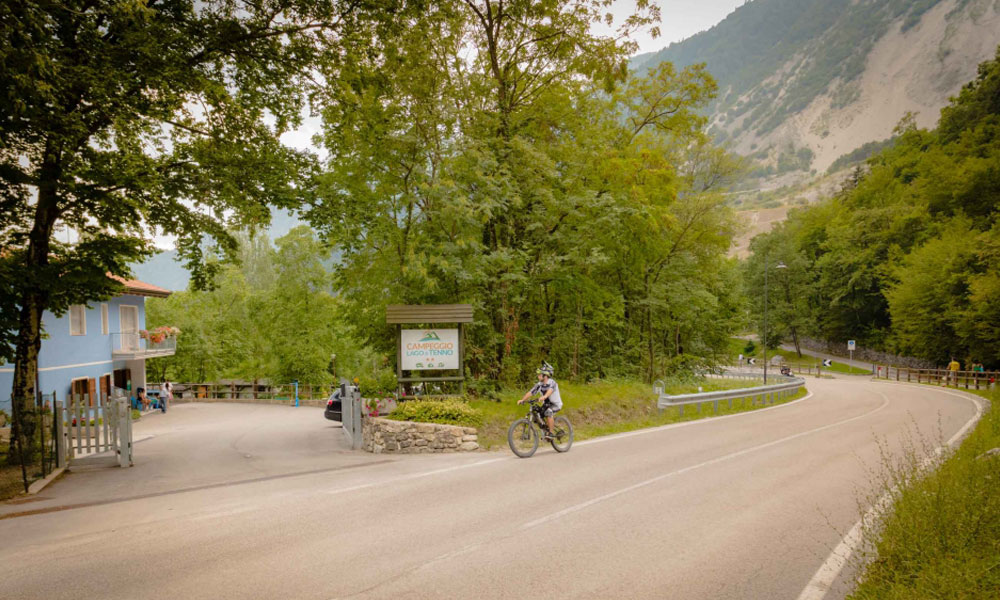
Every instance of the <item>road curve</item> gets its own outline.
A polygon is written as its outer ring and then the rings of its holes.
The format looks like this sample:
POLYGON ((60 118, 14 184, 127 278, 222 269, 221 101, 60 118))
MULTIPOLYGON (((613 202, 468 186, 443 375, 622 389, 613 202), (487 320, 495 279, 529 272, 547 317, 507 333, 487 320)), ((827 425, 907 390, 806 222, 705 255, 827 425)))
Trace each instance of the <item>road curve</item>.
MULTIPOLYGON (((977 413, 972 401, 937 389, 848 379, 808 381, 813 396, 787 406, 580 443, 564 456, 545 448, 528 461, 503 453, 402 457, 341 470, 316 470, 304 474, 4 519, 0 521, 0 598, 107 598, 521 598, 538 595, 565 598, 795 599, 859 515, 857 499, 868 487, 868 470, 878 467, 878 440, 898 449, 902 435, 916 427, 934 439, 947 439, 977 413)), ((843 584, 826 597, 844 597, 843 584)))

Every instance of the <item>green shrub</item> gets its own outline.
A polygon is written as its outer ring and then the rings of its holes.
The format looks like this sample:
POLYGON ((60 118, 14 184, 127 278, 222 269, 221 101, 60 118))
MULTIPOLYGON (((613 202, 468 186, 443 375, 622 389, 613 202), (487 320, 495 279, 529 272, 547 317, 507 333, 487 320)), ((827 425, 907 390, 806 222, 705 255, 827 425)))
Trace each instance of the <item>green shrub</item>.
POLYGON ((393 395, 397 390, 397 382, 395 374, 391 369, 384 369, 371 374, 366 374, 359 377, 359 388, 363 397, 367 398, 378 397, 385 397, 393 395))
POLYGON ((138 420, 141 418, 141 413, 140 411, 136 409, 132 409, 131 412, 131 417, 133 421, 138 420))
POLYGON ((396 410, 392 412, 389 418, 396 420, 469 426, 479 426, 482 422, 482 415, 476 410, 461 400, 455 399, 445 400, 408 400, 400 403, 396 410))
POLYGON ((701 373, 710 370, 715 366, 713 362, 705 358, 686 354, 681 354, 671 358, 665 362, 664 369, 663 378, 671 381, 680 382, 686 382, 699 378, 701 373))
POLYGON ((468 378, 466 381, 466 389, 469 396, 480 399, 491 400, 496 402, 500 402, 500 382, 491 378, 468 378))

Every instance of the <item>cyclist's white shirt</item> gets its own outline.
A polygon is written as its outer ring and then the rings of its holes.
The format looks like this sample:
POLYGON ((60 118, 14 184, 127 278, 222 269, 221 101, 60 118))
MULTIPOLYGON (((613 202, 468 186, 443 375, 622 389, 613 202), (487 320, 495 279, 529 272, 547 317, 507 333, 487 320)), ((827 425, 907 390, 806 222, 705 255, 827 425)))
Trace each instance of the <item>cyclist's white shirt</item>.
POLYGON ((563 405, 557 383, 551 376, 546 383, 538 382, 532 387, 530 394, 540 394, 543 396, 550 389, 554 390, 548 400, 556 409, 561 409, 563 405))

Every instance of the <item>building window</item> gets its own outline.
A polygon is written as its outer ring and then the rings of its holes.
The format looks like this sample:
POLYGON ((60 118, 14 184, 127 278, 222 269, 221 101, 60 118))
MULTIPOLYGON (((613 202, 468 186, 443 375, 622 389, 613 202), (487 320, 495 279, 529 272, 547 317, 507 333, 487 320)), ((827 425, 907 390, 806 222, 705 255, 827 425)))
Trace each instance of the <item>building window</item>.
POLYGON ((70 335, 75 336, 82 336, 86 335, 86 309, 85 305, 71 305, 69 310, 70 330, 70 335))
POLYGON ((109 335, 109 309, 108 304, 102 302, 101 307, 101 329, 102 335, 109 335))

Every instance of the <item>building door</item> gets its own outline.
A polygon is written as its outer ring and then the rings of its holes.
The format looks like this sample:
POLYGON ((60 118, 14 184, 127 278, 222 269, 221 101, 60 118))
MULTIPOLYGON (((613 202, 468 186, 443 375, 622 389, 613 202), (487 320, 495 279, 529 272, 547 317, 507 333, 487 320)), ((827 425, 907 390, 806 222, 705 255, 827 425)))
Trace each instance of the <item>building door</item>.
POLYGON ((136 306, 126 305, 119 306, 120 325, 122 340, 121 346, 123 350, 139 350, 138 321, 138 310, 136 306))

